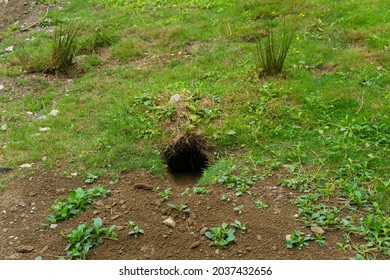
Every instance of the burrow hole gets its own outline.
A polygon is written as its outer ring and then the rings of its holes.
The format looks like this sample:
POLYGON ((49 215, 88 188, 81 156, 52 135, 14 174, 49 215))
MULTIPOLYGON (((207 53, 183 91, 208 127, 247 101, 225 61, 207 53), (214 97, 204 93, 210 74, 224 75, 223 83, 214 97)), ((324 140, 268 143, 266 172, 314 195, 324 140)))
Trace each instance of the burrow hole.
POLYGON ((196 135, 191 134, 183 136, 178 140, 167 148, 164 152, 164 157, 170 173, 176 181, 185 178, 190 181, 191 179, 197 181, 201 176, 203 171, 208 167, 209 161, 205 147, 205 142, 204 138, 196 135))

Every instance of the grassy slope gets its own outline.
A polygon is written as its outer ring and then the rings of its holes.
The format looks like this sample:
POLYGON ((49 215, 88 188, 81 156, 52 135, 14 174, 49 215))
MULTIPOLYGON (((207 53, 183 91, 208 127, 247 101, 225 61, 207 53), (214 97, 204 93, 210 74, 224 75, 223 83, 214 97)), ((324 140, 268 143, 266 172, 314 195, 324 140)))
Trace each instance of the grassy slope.
MULTIPOLYGON (((42 157, 47 157, 44 166, 53 167, 58 161, 71 163, 69 172, 93 170, 98 172, 144 168, 156 175, 165 174, 160 148, 169 143, 172 130, 183 132, 197 130, 209 138, 215 149, 216 163, 205 174, 200 183, 211 183, 224 174, 245 174, 264 166, 265 174, 272 174, 272 169, 287 165, 293 179, 284 185, 323 195, 341 197, 352 201, 350 208, 359 225, 359 217, 374 213, 382 228, 378 230, 382 240, 389 230, 389 220, 385 218, 390 206, 389 150, 390 119, 389 4, 387 0, 353 1, 301 1, 299 5, 292 1, 278 1, 190 0, 131 1, 117 0, 95 1, 73 0, 60 11, 50 11, 49 18, 54 22, 74 18, 82 19, 80 73, 71 83, 63 77, 48 85, 45 79, 22 75, 11 54, 1 54, 0 77, 15 76, 20 86, 33 85, 36 90, 21 99, 11 101, 12 91, 1 95, 1 123, 7 123, 8 129, 0 134, 0 143, 8 145, 2 152, 2 163, 15 167, 24 162, 39 162, 42 157), (273 18, 277 24, 285 16, 287 24, 296 30, 296 36, 287 59, 284 76, 257 79, 258 67, 254 39, 261 34, 262 20, 273 18), (170 96, 178 92, 191 106, 177 114, 173 105, 168 103, 170 96), (37 121, 36 116, 48 114, 54 107, 61 112, 58 116, 37 121), (104 43, 102 48, 90 48, 100 38, 104 43), (50 131, 39 133, 38 127, 51 127, 50 131), (26 111, 32 111, 35 117, 27 116, 26 111)), ((38 45, 44 50, 48 43, 47 34, 43 32, 32 34, 36 39, 28 43, 15 41, 10 30, 0 49, 12 44, 17 47, 38 45)), ((343 227, 351 232, 358 229, 348 228, 354 221, 346 219, 343 227)), ((377 239, 375 245, 386 253, 389 244, 379 245, 377 239)), ((366 236, 375 230, 367 229, 366 236)))

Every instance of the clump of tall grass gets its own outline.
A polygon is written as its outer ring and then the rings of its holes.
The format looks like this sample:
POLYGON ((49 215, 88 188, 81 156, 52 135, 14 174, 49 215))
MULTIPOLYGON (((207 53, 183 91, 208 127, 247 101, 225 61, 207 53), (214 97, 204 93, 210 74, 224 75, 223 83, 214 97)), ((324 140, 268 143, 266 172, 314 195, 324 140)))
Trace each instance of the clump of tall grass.
POLYGON ((265 35, 257 41, 257 52, 260 65, 259 77, 266 76, 270 76, 278 74, 282 72, 284 63, 291 45, 294 35, 292 31, 287 29, 284 20, 283 29, 281 30, 281 34, 275 34, 275 28, 272 23, 272 21, 266 21, 265 24, 265 35))
POLYGON ((30 72, 37 72, 50 73, 59 72, 66 73, 74 63, 74 59, 77 53, 78 48, 77 41, 80 30, 78 23, 75 21, 69 21, 59 26, 54 30, 54 34, 49 44, 39 48, 39 51, 35 51, 31 48, 25 47, 18 50, 16 56, 24 70, 30 72))

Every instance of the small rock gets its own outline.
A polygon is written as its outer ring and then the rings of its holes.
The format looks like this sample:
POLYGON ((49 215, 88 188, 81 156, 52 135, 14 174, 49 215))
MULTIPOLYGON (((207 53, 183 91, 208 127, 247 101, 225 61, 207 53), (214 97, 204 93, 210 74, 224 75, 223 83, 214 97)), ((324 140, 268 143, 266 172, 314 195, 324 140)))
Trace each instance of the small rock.
POLYGON ((50 129, 50 127, 39 127, 39 131, 44 132, 51 130, 50 129))
POLYGON ((53 116, 57 116, 59 113, 59 111, 57 110, 53 110, 47 115, 53 116))
POLYGON ((220 252, 219 248, 218 250, 217 248, 215 251, 215 254, 219 254, 220 252))
POLYGON ((170 97, 170 101, 169 102, 173 104, 179 102, 181 98, 180 94, 174 94, 174 95, 170 97))
POLYGON ((4 89, 5 88, 1 83, 0 86, 0 91, 4 89))
POLYGON ((2 131, 6 131, 8 129, 7 124, 3 124, 3 126, 2 124, 0 128, 1 130, 2 131))
POLYGON ((123 250, 121 248, 118 252, 119 254, 123 254, 123 250))
POLYGON ((93 213, 94 215, 98 215, 96 214, 100 213, 96 210, 94 210, 93 213))
POLYGON ((247 247, 246 250, 248 251, 252 251, 254 249, 251 247, 247 247))
POLYGON ((18 210, 17 206, 14 206, 10 208, 10 212, 14 212, 18 210))
POLYGON ((114 220, 120 217, 120 215, 115 215, 111 217, 111 220, 114 220))
POLYGON ((58 226, 58 224, 51 224, 50 227, 50 229, 56 229, 58 226))
POLYGON ((140 183, 138 183, 134 185, 133 188, 137 189, 146 190, 153 190, 153 187, 151 186, 140 183))
POLYGON ((166 238, 169 236, 164 234, 163 237, 166 238))
POLYGON ((34 113, 30 111, 27 111, 26 114, 32 116, 34 113))
POLYGON ((32 166, 32 164, 26 163, 19 166, 21 168, 31 168, 32 166))
POLYGON ((291 239, 291 235, 289 234, 287 235, 286 235, 285 239, 286 241, 290 241, 291 239))
POLYGON ((42 254, 47 251, 49 247, 47 245, 38 253, 42 254))
POLYGON ((168 213, 168 209, 165 208, 161 210, 161 214, 163 215, 167 215, 168 213))
POLYGON ((199 247, 200 243, 201 242, 195 242, 191 244, 190 249, 194 249, 198 247, 199 247))
POLYGON ((2 213, 5 214, 6 214, 6 210, 3 210, 2 213))
POLYGON ((8 229, 9 228, 4 228, 1 230, 5 233, 7 233, 8 229))
POLYGON ((123 210, 127 208, 128 207, 124 204, 119 207, 123 210))
POLYGON ((257 235, 256 239, 257 237, 257 240, 261 241, 259 240, 263 240, 262 239, 261 235, 257 235))
POLYGON ((116 229, 119 231, 121 231, 126 227, 122 226, 116 226, 116 229))
POLYGON ((190 218, 189 217, 187 221, 188 225, 189 226, 193 226, 194 224, 194 220, 190 218))
POLYGON ((119 200, 119 205, 123 205, 125 202, 125 200, 121 200, 120 202, 119 200))
POLYGON ((103 202, 100 200, 98 201, 97 201, 93 204, 96 206, 104 206, 103 202))
POLYGON ((207 227, 203 227, 200 231, 200 234, 202 235, 206 234, 204 233, 209 229, 207 227))
POLYGON ((4 51, 8 52, 12 52, 14 50, 14 46, 10 46, 4 49, 6 50, 4 51))
POLYGON ((15 260, 20 259, 20 255, 21 254, 15 253, 11 255, 7 258, 10 260, 15 260))
POLYGON ((299 214, 294 214, 294 218, 298 218, 299 216, 299 214))
POLYGON ((322 227, 313 226, 310 228, 312 232, 319 234, 323 234, 325 233, 324 229, 320 228, 322 227))
POLYGON ((28 253, 32 252, 35 248, 34 246, 22 245, 20 246, 19 246, 15 248, 16 252, 24 254, 22 253, 28 253))
POLYGON ((173 219, 172 217, 169 217, 163 221, 164 224, 172 228, 175 228, 176 224, 176 223, 173 219))

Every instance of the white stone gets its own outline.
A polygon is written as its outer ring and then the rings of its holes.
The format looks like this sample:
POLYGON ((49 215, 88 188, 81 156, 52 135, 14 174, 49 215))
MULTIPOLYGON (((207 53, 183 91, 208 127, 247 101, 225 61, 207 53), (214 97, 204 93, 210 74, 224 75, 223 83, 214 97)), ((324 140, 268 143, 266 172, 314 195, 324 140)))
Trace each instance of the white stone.
POLYGON ((7 124, 3 124, 0 128, 2 131, 6 131, 8 127, 7 128, 7 124))
POLYGON ((12 52, 14 50, 14 46, 10 46, 6 48, 5 51, 10 52, 12 52))
POLYGON ((176 223, 173 219, 172 217, 169 217, 163 221, 164 224, 172 228, 175 228, 176 224, 176 223))
POLYGON ((58 224, 51 224, 50 227, 50 229, 56 229, 58 226, 58 224))
POLYGON ((32 164, 26 163, 19 166, 21 168, 31 168, 32 166, 32 164))
POLYGON ((179 102, 181 98, 180 94, 176 94, 172 96, 171 97, 169 102, 171 103, 175 103, 179 102))
POLYGON ((50 127, 39 127, 39 131, 44 132, 48 131, 49 129, 50 131, 50 127))
POLYGON ((4 85, 0 84, 0 91, 4 89, 5 88, 4 85))
POLYGON ((57 116, 60 112, 57 110, 53 110, 47 115, 53 116, 57 116))

